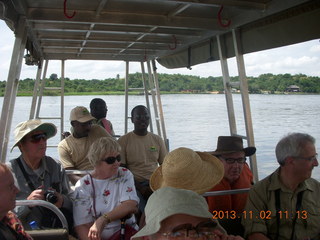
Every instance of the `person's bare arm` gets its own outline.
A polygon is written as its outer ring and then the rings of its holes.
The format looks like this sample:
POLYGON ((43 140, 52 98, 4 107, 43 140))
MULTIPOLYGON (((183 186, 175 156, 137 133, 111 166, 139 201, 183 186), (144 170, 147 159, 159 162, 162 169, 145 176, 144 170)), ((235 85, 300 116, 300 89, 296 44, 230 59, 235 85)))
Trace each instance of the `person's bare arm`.
MULTIPOLYGON (((75 167, 73 162, 72 161, 71 154, 66 143, 66 140, 62 140, 59 144, 58 146, 59 160, 61 164, 65 170, 77 170, 75 167)), ((72 174, 68 174, 69 181, 74 185, 76 184, 76 183, 83 175, 72 174)))
POLYGON ((79 240, 89 240, 88 234, 89 230, 93 223, 86 223, 88 224, 83 224, 75 227, 75 230, 77 234, 79 240))
POLYGON ((112 210, 112 211, 105 213, 106 214, 108 218, 107 220, 107 218, 103 215, 96 220, 89 230, 89 231, 88 235, 89 239, 97 240, 101 238, 101 234, 105 225, 106 225, 108 220, 112 221, 120 219, 130 214, 132 214, 136 212, 138 208, 137 207, 138 203, 134 200, 128 200, 123 202, 112 210))

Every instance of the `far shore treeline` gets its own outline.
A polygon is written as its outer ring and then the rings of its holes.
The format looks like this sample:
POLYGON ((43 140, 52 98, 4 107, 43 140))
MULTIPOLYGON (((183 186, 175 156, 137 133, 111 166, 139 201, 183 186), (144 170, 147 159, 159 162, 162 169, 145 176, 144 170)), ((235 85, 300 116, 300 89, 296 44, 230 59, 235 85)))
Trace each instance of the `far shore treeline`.
MULTIPOLYGON (((280 74, 276 75, 270 74, 263 74, 257 77, 247 77, 248 81, 249 93, 283 93, 288 91, 288 88, 294 86, 296 92, 319 94, 320 92, 320 77, 314 77, 301 74, 294 75, 288 74, 280 74)), ((204 93, 223 92, 223 84, 222 77, 202 77, 189 75, 173 74, 158 74, 159 84, 161 93, 204 93)), ((93 80, 76 79, 65 78, 65 93, 66 95, 123 94, 125 86, 125 79, 118 76, 115 78, 110 78, 103 80, 91 79, 93 80)), ((33 93, 35 79, 28 78, 19 81, 18 94, 20 96, 31 96, 33 93)), ((133 74, 129 74, 129 88, 143 88, 142 73, 135 73, 133 74)), ((60 80, 58 75, 54 73, 46 80, 46 87, 60 87, 60 80)), ((0 81, 0 95, 4 96, 6 81, 0 81)), ((46 91, 44 95, 58 95, 58 92, 46 91)), ((231 77, 231 81, 238 81, 238 77, 231 77)), ((148 84, 148 76, 145 77, 148 84)), ((134 94, 142 92, 136 92, 134 94)))

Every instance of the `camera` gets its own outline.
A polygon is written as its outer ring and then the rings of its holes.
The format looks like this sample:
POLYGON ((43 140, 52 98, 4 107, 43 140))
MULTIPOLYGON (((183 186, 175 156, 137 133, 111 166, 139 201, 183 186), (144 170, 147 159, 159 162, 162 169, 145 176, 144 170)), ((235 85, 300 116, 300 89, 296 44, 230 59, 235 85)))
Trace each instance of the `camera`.
POLYGON ((45 200, 53 204, 54 204, 58 201, 58 197, 55 195, 55 191, 53 190, 49 190, 48 188, 44 194, 44 196, 45 200))

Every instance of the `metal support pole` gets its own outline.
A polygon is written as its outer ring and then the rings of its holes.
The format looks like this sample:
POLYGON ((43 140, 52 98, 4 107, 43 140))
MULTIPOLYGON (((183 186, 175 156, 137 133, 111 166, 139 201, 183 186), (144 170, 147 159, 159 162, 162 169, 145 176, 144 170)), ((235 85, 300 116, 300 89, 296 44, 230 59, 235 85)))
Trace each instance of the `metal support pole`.
POLYGON ((125 124, 124 133, 125 135, 128 131, 128 89, 129 73, 129 63, 130 62, 126 61, 126 68, 125 85, 125 118, 124 120, 125 124))
POLYGON ((61 140, 63 139, 62 134, 64 131, 64 96, 65 78, 65 60, 61 60, 61 98, 60 115, 61 115, 60 122, 60 133, 61 140))
POLYGON ((149 85, 151 90, 151 94, 153 103, 154 113, 156 122, 157 130, 159 136, 162 136, 160 125, 160 120, 157 106, 158 106, 156 99, 155 84, 154 86, 153 75, 151 69, 151 64, 149 59, 147 62, 148 74, 149 78, 149 85))
MULTIPOLYGON (((154 79, 156 91, 158 103, 159 111, 160 120, 162 131, 162 136, 165 142, 167 141, 166 128, 165 129, 164 116, 163 111, 161 98, 160 94, 160 90, 158 81, 158 77, 156 69, 156 65, 155 60, 152 60, 153 72, 154 79)), ((168 149, 168 146, 167 147, 168 149)))
POLYGON ((6 159, 7 147, 8 145, 11 126, 14 107, 17 93, 23 57, 27 36, 26 22, 24 17, 20 17, 17 27, 16 36, 12 54, 10 66, 5 92, 0 122, 0 136, 1 158, 1 162, 5 163, 6 159))
MULTIPOLYGON (((146 101, 146 106, 149 110, 150 112, 150 104, 149 100, 148 93, 147 85, 145 77, 145 70, 143 62, 140 62, 141 64, 142 79, 143 83, 144 93, 146 101)), ((150 125, 150 132, 154 133, 153 132, 153 130, 152 117, 151 119, 149 127, 150 125)), ((154 105, 155 103, 153 102, 153 106, 156 106, 154 105)), ((151 115, 151 112, 150 113, 151 115)))
POLYGON ((29 119, 34 119, 35 115, 35 112, 37 100, 39 85, 41 76, 43 60, 42 58, 38 67, 35 83, 33 93, 32 102, 31 106, 29 119))
POLYGON ((235 116, 233 101, 232 93, 232 89, 230 85, 230 78, 228 68, 227 57, 226 59, 225 53, 222 49, 222 45, 220 41, 220 36, 217 36, 218 49, 221 66, 222 70, 223 78, 223 82, 225 94, 227 109, 229 123, 230 135, 237 135, 237 130, 235 116))
POLYGON ((43 70, 42 81, 41 80, 41 85, 39 93, 38 101, 37 105, 36 116, 35 118, 39 118, 41 105, 42 101, 43 91, 44 91, 46 75, 48 66, 49 60, 46 60, 45 62, 45 66, 43 70))
MULTIPOLYGON (((233 39, 236 57, 239 75, 241 95, 245 122, 248 146, 255 146, 254 141, 254 137, 253 130, 251 113, 249 97, 248 89, 248 85, 246 76, 244 60, 240 43, 240 39, 239 32, 236 32, 233 28, 232 33, 233 39)), ((256 160, 256 156, 254 153, 254 155, 250 157, 250 166, 252 171, 254 175, 254 180, 257 181, 259 180, 258 175, 257 164, 256 160)))

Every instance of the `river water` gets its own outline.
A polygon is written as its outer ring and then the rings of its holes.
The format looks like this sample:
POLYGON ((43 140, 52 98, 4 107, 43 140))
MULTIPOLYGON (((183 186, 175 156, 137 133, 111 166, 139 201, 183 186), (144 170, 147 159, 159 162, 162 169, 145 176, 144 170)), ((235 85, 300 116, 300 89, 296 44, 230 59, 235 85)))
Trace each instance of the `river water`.
MULTIPOLYGON (((259 95, 252 94, 250 96, 253 125, 257 155, 259 179, 265 177, 278 167, 275 157, 274 150, 276 144, 282 136, 290 132, 306 132, 315 137, 317 141, 316 146, 319 153, 320 149, 320 95, 259 95)), ((170 150, 180 147, 188 147, 195 150, 206 151, 215 150, 218 135, 230 135, 224 95, 217 94, 174 94, 161 96, 164 114, 167 137, 169 140, 170 150)), ((125 118, 124 113, 125 103, 123 95, 112 95, 108 96, 65 96, 65 130, 70 130, 69 117, 70 110, 74 107, 81 105, 88 107, 92 97, 102 97, 108 104, 108 118, 113 123, 116 134, 123 135, 125 118)), ((8 149, 7 160, 19 156, 19 151, 16 147, 11 154, 10 150, 14 143, 13 138, 13 129, 19 122, 27 120, 29 116, 31 103, 31 97, 17 97, 8 149)), ((60 109, 60 97, 44 97, 40 116, 58 116, 60 109)), ((239 135, 245 135, 245 129, 241 101, 241 95, 233 95, 239 135)), ((129 114, 133 106, 140 104, 145 105, 145 96, 129 96, 129 114)), ((47 149, 47 155, 58 158, 56 147, 47 149)), ((60 140, 58 135, 48 141, 48 145, 56 145, 60 140)), ((320 167, 313 170, 313 177, 320 180, 320 167)), ((129 119, 128 130, 132 130, 133 126, 129 119)), ((49 120, 59 126, 59 121, 49 120)), ((153 123, 154 132, 157 133, 155 123, 153 123)), ((0 98, 0 107, 4 98, 0 98)), ((151 113, 153 117, 153 109, 151 113)))

